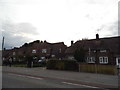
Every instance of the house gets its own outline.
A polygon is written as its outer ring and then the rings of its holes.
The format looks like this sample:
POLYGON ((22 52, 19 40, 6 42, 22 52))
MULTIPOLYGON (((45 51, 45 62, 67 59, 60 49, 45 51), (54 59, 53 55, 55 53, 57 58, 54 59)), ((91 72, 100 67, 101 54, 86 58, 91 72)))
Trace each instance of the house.
POLYGON ((39 59, 50 58, 58 58, 58 59, 66 57, 65 56, 65 54, 64 53, 67 47, 64 43, 65 42, 51 43, 50 43, 46 41, 43 42, 42 40, 41 42, 37 43, 39 42, 34 42, 31 46, 27 47, 30 49, 25 51, 28 51, 26 52, 30 54, 31 53, 38 57, 39 59))
POLYGON ((32 55, 34 59, 38 59, 36 60, 40 59, 55 58, 61 59, 65 57, 65 54, 64 53, 67 47, 64 43, 65 42, 51 43, 50 43, 46 41, 42 42, 44 41, 39 42, 41 41, 37 40, 35 41, 30 43, 26 43, 20 47, 19 48, 15 48, 7 50, 4 50, 3 53, 3 58, 5 59, 12 58, 13 62, 15 60, 19 60, 20 62, 21 58, 23 61, 27 54, 28 55, 32 55))
POLYGON ((97 64, 114 65, 119 65, 120 68, 120 36, 114 37, 103 38, 99 38, 99 36, 100 35, 96 34, 96 39, 88 39, 76 41, 75 43, 72 41, 71 40, 71 45, 72 46, 68 47, 63 43, 65 42, 50 43, 46 41, 41 41, 37 40, 29 43, 25 43, 25 44, 18 48, 8 49, 10 50, 4 50, 3 53, 3 57, 4 61, 6 59, 12 58, 14 62, 14 60, 25 60, 23 59, 27 56, 25 55, 32 55, 34 59, 38 59, 36 60, 43 59, 47 59, 54 58, 61 59, 63 58, 74 59, 74 54, 75 50, 79 48, 83 48, 85 52, 85 59, 84 61, 90 64, 97 64))
POLYGON ((82 40, 76 41, 74 44, 72 40, 71 42, 71 46, 67 48, 65 52, 66 56, 66 58, 73 59, 74 59, 74 54, 75 50, 79 48, 83 48, 85 52, 85 62, 92 64, 101 64, 112 65, 116 65, 120 64, 120 36, 116 37, 103 38, 99 38, 99 36, 100 35, 96 34, 96 39, 84 40, 82 40))

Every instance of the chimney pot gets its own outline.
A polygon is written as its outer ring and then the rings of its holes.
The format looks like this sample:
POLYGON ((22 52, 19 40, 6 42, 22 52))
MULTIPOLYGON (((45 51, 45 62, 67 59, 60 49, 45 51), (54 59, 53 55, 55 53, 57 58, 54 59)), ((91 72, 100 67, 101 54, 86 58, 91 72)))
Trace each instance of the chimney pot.
POLYGON ((99 39, 99 34, 96 34, 96 39, 99 39))
POLYGON ((71 43, 71 45, 75 42, 72 40, 71 43))

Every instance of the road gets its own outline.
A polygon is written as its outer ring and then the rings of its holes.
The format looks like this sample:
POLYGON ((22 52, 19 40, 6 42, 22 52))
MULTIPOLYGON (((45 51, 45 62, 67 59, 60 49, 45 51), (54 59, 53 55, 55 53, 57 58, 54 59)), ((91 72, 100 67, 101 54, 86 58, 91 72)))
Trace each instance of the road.
POLYGON ((48 70, 41 68, 23 68, 7 67, 3 67, 3 73, 2 77, 3 85, 2 83, 3 88, 93 88, 101 90, 101 88, 105 88, 103 87, 109 88, 113 88, 117 87, 117 82, 116 82, 118 78, 115 76, 103 75, 99 75, 86 73, 72 72, 60 71, 48 70), (98 76, 102 76, 101 78, 98 76))
MULTIPOLYGON (((60 80, 50 80, 42 78, 32 77, 31 76, 19 75, 7 73, 4 73, 3 76, 3 88, 88 88, 88 87, 90 88, 90 86, 88 86, 77 84, 72 83, 68 82, 64 82, 60 80)), ((95 88, 96 87, 91 87, 91 88, 95 88)))

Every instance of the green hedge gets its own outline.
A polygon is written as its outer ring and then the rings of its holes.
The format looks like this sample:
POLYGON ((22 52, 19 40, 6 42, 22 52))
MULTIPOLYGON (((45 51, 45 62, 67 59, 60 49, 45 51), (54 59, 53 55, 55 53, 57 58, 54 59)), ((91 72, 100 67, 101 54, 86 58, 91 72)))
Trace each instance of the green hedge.
POLYGON ((13 64, 10 66, 17 67, 27 67, 27 65, 25 64, 13 64))
POLYGON ((47 69, 51 69, 60 70, 65 70, 74 71, 78 71, 79 70, 79 66, 77 62, 74 60, 48 60, 47 63, 47 69))

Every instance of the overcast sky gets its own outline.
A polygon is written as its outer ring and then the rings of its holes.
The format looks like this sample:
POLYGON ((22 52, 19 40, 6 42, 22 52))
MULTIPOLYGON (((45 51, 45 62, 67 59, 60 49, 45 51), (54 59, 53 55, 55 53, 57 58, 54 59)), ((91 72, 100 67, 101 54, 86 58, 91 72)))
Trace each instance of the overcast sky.
POLYGON ((100 37, 109 37, 118 36, 118 0, 0 0, 0 12, 1 10, 0 17, 0 28, 2 32, 0 32, 5 38, 5 47, 9 48, 23 45, 24 43, 29 42, 36 40, 45 40, 52 43, 58 42, 62 42, 63 41, 66 45, 70 45, 71 40, 78 41, 76 40, 80 40, 83 38, 94 39, 96 33, 99 33, 100 37))

